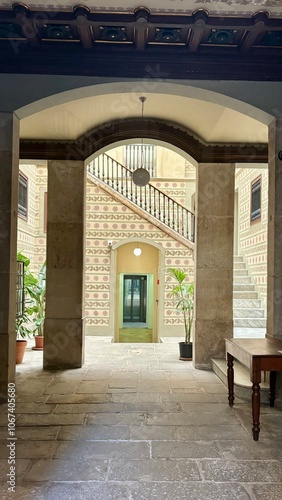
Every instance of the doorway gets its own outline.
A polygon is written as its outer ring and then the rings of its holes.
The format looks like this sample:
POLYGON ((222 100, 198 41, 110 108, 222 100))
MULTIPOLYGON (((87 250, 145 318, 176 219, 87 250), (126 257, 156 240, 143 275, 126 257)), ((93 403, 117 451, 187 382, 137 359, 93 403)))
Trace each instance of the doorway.
POLYGON ((123 294, 123 326, 125 327, 130 323, 134 323, 133 327, 138 325, 135 324, 140 324, 140 326, 147 327, 147 275, 124 275, 123 294))

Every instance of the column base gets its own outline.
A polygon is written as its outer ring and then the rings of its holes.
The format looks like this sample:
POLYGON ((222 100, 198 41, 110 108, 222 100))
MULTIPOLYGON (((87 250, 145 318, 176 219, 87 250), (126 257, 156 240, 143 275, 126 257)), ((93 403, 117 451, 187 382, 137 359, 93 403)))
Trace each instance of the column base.
POLYGON ((43 368, 51 370, 81 368, 84 363, 84 319, 46 319, 44 326, 45 330, 44 339, 43 368))

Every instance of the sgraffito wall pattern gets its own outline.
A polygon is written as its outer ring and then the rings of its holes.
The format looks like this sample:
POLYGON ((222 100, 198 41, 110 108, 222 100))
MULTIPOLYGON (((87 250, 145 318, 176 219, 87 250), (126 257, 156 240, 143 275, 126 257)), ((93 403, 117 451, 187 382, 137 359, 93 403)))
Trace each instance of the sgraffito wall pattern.
POLYGON ((244 256, 248 267, 250 271, 257 290, 260 296, 266 303, 267 285, 267 232, 268 210, 268 169, 238 169, 236 176, 236 187, 239 193, 239 212, 238 216, 239 230, 240 254, 244 256), (250 220, 251 202, 251 183, 261 175, 261 221, 252 224, 250 220))
POLYGON ((36 180, 37 174, 37 169, 35 165, 21 164, 19 169, 21 174, 27 179, 27 216, 26 218, 19 216, 18 219, 18 241, 17 250, 22 252, 25 255, 30 258, 33 267, 34 266, 36 249, 36 234, 37 212, 37 184, 36 180))

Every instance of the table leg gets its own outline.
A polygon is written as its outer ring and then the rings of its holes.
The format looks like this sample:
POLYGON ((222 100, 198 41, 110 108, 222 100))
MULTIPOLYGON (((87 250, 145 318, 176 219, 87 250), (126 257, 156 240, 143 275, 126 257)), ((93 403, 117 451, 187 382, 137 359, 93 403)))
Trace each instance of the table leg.
POLYGON ((274 371, 270 371, 270 390, 269 395, 270 407, 274 407, 275 395, 276 374, 276 372, 274 371))
POLYGON ((253 425, 253 429, 252 427, 253 435, 253 440, 258 441, 260 429, 259 417, 260 413, 260 387, 259 383, 253 383, 252 388, 252 405, 253 425))
POLYGON ((234 357, 229 353, 227 353, 227 368, 228 388, 228 396, 229 406, 232 407, 234 403, 234 357))

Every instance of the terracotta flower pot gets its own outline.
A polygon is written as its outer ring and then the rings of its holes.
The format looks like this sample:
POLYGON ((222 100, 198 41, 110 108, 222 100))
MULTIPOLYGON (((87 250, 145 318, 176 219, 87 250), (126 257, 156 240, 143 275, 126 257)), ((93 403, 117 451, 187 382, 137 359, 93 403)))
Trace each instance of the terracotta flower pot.
POLYGON ((44 336, 35 335, 34 337, 35 341, 35 348, 34 346, 33 350, 43 350, 44 338, 44 336))
POLYGON ((23 360, 23 359, 27 344, 27 341, 25 340, 17 340, 16 343, 16 364, 21 364, 23 360))

